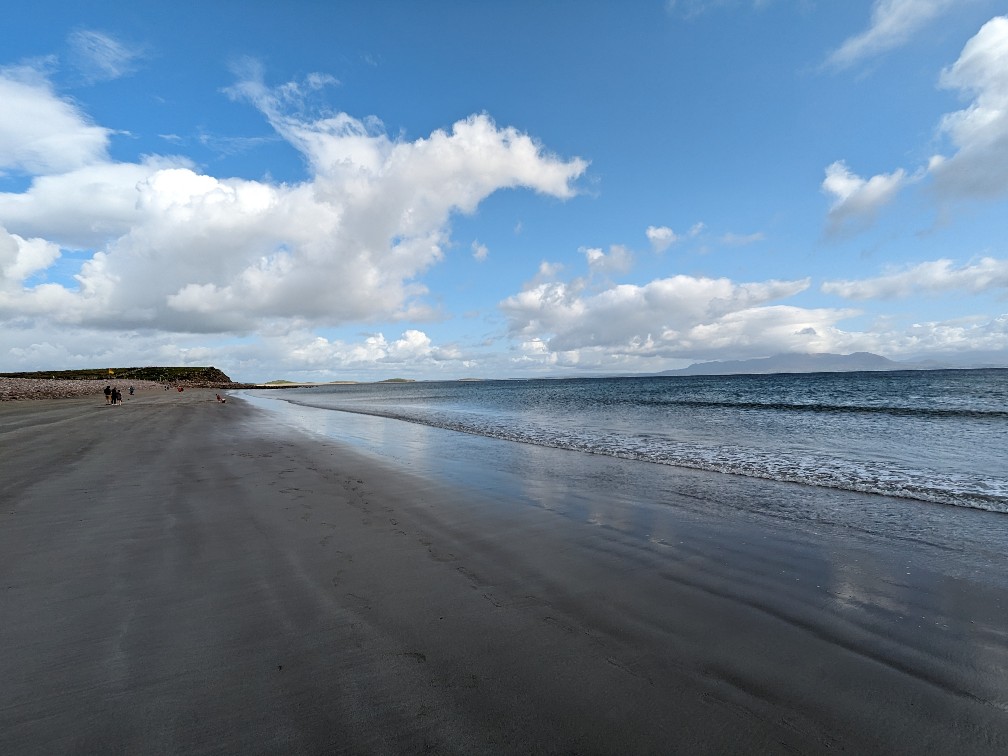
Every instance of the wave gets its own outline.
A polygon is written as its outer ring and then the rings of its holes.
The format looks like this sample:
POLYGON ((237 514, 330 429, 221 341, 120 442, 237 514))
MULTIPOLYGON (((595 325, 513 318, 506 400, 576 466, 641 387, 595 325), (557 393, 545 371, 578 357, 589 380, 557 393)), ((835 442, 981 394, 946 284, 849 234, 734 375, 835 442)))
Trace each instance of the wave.
POLYGON ((507 441, 650 463, 806 485, 865 493, 1008 514, 1008 479, 980 480, 970 476, 911 469, 891 463, 836 458, 822 454, 779 451, 770 453, 734 445, 707 445, 677 441, 651 435, 632 436, 619 433, 564 431, 525 421, 520 426, 482 415, 457 413, 452 416, 415 409, 342 406, 334 407, 300 399, 284 398, 291 404, 379 417, 507 441))
POLYGON ((962 419, 1008 420, 1008 411, 965 408, 929 408, 898 406, 854 405, 814 403, 792 403, 709 400, 643 400, 652 406, 680 406, 701 409, 732 409, 785 412, 803 412, 829 414, 876 414, 933 419, 945 418, 962 419))

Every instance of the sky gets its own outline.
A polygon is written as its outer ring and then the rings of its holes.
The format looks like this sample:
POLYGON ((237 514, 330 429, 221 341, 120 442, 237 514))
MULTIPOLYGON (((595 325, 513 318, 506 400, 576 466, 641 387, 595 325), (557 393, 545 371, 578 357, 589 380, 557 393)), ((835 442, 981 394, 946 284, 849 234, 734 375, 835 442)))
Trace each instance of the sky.
POLYGON ((791 352, 872 352, 895 360, 1008 366, 1008 0, 596 0, 190 2, 41 0, 7 7, 0 28, 0 372, 154 365, 213 365, 237 381, 505 378, 659 372, 705 361, 760 358, 791 352))

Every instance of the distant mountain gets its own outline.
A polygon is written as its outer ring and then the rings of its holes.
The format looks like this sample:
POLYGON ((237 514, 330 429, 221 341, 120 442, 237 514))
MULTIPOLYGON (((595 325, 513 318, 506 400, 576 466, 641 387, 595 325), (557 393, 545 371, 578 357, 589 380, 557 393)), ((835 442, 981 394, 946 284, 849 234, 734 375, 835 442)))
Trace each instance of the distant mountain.
POLYGON ((771 357, 746 360, 718 361, 695 363, 685 369, 662 371, 659 375, 715 375, 793 373, 873 371, 909 370, 925 367, 917 364, 902 363, 868 352, 858 352, 846 355, 827 353, 805 354, 798 353, 782 354, 771 357))

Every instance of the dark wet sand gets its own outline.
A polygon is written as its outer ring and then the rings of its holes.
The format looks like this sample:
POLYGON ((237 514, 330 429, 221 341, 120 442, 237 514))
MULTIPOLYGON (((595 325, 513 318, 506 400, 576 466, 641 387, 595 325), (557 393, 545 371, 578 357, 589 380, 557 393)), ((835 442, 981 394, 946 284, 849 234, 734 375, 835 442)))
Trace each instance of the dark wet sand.
POLYGON ((264 423, 262 413, 238 399, 218 405, 211 390, 142 395, 117 408, 93 398, 0 403, 0 753, 978 753, 1008 753, 1008 618, 1003 563, 972 577, 933 569, 908 544, 905 551, 877 550, 864 538, 841 542, 743 520, 705 521, 664 508, 676 537, 655 542, 480 494, 453 489, 363 457, 352 449, 264 423))

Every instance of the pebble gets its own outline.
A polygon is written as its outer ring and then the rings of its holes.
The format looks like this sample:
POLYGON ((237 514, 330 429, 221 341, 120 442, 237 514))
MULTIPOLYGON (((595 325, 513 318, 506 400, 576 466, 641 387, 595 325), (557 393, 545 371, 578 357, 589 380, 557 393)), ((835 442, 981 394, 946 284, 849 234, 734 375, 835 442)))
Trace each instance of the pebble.
POLYGON ((105 385, 117 386, 127 397, 129 385, 133 385, 136 390, 162 389, 164 385, 155 381, 140 380, 136 381, 94 380, 39 379, 21 378, 8 378, 0 377, 0 401, 67 398, 94 395, 102 397, 105 385))

